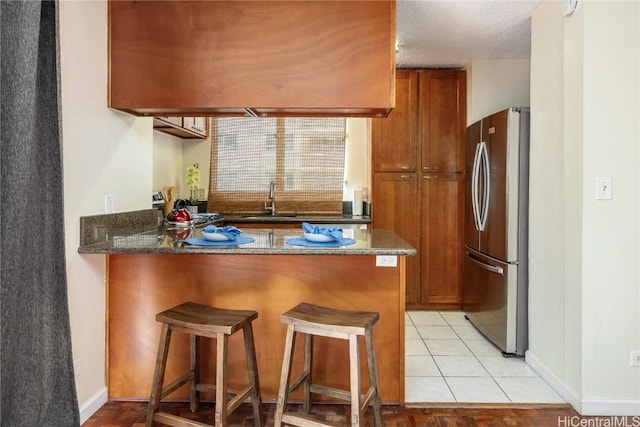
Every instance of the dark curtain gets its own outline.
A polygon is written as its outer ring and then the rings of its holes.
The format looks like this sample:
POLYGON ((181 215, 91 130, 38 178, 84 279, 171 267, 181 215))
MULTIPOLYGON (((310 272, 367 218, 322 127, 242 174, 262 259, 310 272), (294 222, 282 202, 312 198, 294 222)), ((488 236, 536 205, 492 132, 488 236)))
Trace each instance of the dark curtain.
POLYGON ((0 170, 2 195, 0 199, 0 383, 1 392, 0 425, 14 427, 79 426, 79 414, 73 373, 65 265, 61 135, 59 104, 59 73, 57 23, 57 3, 45 1, 0 1, 0 91, 1 105, 0 170))

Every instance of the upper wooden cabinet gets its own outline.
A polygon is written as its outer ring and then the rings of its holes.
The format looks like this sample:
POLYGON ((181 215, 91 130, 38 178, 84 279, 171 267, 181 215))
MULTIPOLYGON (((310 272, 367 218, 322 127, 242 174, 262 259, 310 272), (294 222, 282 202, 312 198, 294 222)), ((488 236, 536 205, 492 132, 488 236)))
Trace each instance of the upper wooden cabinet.
POLYGON ((154 117, 153 126, 154 130, 155 130, 185 139, 204 139, 208 138, 209 134, 208 118, 204 117, 154 117))
POLYGON ((423 172, 464 172, 466 117, 466 72, 453 70, 420 71, 419 82, 419 105, 421 145, 421 164, 423 172))
POLYGON ((418 131, 417 122, 418 100, 417 96, 418 90, 418 72, 399 70, 396 76, 396 106, 387 118, 372 120, 372 167, 375 172, 392 172, 396 171, 407 172, 415 172, 417 168, 418 156, 418 131))
POLYGON ((396 1, 119 1, 109 1, 109 107, 140 115, 169 116, 242 115, 316 115, 385 117, 395 105, 395 47, 396 1))
POLYGON ((396 85, 396 106, 388 118, 372 120, 372 166, 374 172, 395 172, 420 171, 424 173, 435 172, 464 172, 464 147, 466 123, 466 72, 457 70, 398 70, 396 85))

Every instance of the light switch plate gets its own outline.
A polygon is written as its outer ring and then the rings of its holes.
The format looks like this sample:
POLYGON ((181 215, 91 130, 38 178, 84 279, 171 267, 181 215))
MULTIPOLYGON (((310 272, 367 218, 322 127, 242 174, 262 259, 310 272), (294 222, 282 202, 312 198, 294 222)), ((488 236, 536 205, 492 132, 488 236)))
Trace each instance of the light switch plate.
POLYGON ((114 196, 112 195, 105 195, 104 200, 104 208, 105 214, 109 214, 114 212, 114 196))
POLYGON ((596 178, 596 191, 595 198, 598 200, 612 200, 612 176, 600 176, 596 178))

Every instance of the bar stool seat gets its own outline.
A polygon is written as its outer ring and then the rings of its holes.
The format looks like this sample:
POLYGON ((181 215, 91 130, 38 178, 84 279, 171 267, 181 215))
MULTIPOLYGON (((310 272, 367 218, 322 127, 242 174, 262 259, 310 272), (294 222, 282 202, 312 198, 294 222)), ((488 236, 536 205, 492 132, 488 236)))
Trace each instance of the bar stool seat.
POLYGON ((302 303, 281 315, 281 321, 288 324, 280 382, 274 423, 274 427, 279 427, 283 424, 307 427, 329 426, 314 419, 308 414, 310 410, 310 393, 322 394, 351 402, 351 413, 349 424, 353 427, 361 425, 361 417, 369 405, 373 405, 374 422, 376 427, 382 427, 381 404, 378 388, 378 379, 372 331, 372 327, 379 320, 379 313, 340 310, 302 303), (348 340, 349 344, 350 391, 342 390, 312 383, 313 335, 348 340), (303 372, 291 383, 291 369, 295 339, 297 333, 305 333, 305 343, 303 372), (361 395, 359 345, 359 336, 364 336, 369 374, 369 389, 361 395), (303 409, 307 414, 285 412, 289 394, 303 386, 303 409))
POLYGON ((252 323, 258 316, 257 311, 231 310, 211 307, 191 302, 187 302, 157 314, 156 319, 162 326, 152 387, 147 414, 146 427, 150 427, 159 423, 176 427, 191 426, 203 426, 207 425, 174 415, 159 410, 160 400, 186 383, 190 383, 190 408, 192 412, 198 411, 201 391, 215 393, 215 427, 223 427, 228 425, 227 418, 242 403, 250 399, 253 407, 254 427, 262 427, 264 422, 253 335, 252 323), (236 392, 227 389, 227 369, 228 337, 241 330, 243 331, 249 383, 242 391, 236 392), (174 331, 190 334, 190 371, 163 388, 163 384, 171 335, 174 331), (199 350, 198 337, 215 338, 217 350, 216 355, 216 385, 200 383, 199 350), (234 397, 229 400, 229 394, 234 397))

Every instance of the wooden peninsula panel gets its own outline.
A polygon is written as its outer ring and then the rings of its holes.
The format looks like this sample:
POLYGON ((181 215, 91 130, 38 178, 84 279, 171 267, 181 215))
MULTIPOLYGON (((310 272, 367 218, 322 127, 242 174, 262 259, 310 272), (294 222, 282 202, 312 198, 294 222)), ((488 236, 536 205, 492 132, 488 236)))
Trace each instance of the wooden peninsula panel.
MULTIPOLYGON (((156 313, 186 301, 233 309, 251 309, 259 312, 254 328, 259 375, 264 401, 276 401, 287 325, 280 323, 280 315, 300 302, 305 302, 343 309, 377 311, 381 317, 373 330, 380 381, 380 392, 384 403, 404 403, 404 306, 406 258, 399 255, 397 267, 375 267, 376 256, 304 255, 140 254, 113 254, 108 256, 108 380, 109 398, 115 400, 148 399, 161 326, 155 320, 156 313)), ((348 389, 348 346, 346 341, 318 337, 314 351, 314 380, 321 384, 348 389)), ((248 381, 241 333, 230 337, 229 384, 230 389, 239 389, 248 381)), ((188 341, 186 335, 176 333, 172 339, 166 378, 167 382, 176 378, 188 368, 188 341)), ((210 345, 203 346, 202 362, 205 380, 215 382, 215 341, 211 340, 210 345)), ((293 375, 302 369, 302 340, 298 340, 293 375)), ((187 399, 189 391, 184 387, 170 397, 187 399)), ((366 359, 362 357, 363 388, 367 385, 366 359)), ((292 398, 301 398, 296 392, 292 398)))

